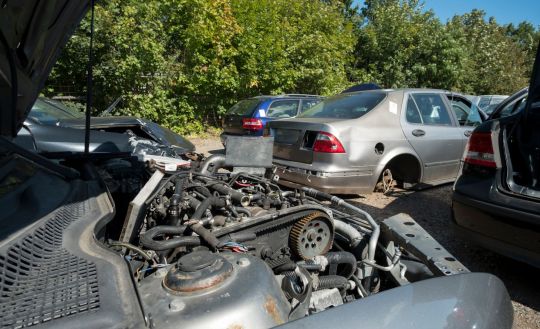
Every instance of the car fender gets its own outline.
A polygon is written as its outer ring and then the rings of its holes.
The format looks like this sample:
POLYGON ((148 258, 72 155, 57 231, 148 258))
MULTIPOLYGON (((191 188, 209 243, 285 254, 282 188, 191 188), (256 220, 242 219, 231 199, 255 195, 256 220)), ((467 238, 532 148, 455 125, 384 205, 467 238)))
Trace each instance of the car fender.
POLYGON ((417 153, 410 147, 405 146, 401 146, 391 150, 387 153, 384 153, 383 156, 378 163, 375 169, 374 174, 372 180, 372 185, 374 189, 378 181, 380 176, 387 165, 391 160, 398 156, 403 155, 411 155, 417 160, 420 165, 420 173, 419 182, 423 181, 422 180, 423 174, 423 163, 417 153))

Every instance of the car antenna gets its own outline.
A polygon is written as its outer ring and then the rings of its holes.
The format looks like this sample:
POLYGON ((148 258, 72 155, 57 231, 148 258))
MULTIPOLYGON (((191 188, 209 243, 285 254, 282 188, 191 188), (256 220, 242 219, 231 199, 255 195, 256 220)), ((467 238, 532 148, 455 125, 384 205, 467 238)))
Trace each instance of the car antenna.
POLYGON ((87 72, 87 86, 86 105, 85 128, 85 140, 84 151, 85 155, 89 155, 90 133, 90 123, 91 117, 92 97, 93 75, 93 48, 94 26, 94 18, 95 0, 91 0, 91 11, 90 34, 90 40, 88 57, 87 72))

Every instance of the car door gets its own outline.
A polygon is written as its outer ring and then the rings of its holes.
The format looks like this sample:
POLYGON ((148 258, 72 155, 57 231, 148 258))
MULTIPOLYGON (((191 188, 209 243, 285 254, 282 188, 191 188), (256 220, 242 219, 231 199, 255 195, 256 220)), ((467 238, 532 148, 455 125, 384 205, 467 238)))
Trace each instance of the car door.
POLYGON ((482 119, 479 112, 478 107, 474 105, 466 99, 458 95, 446 95, 449 101, 452 108, 452 111, 459 125, 459 128, 461 132, 462 144, 462 149, 464 149, 472 132, 474 128, 482 123, 482 119))
POLYGON ((402 116, 402 128, 406 137, 413 148, 419 156, 422 162, 423 170, 422 182, 427 183, 437 182, 451 180, 456 177, 462 153, 462 143, 461 132, 450 113, 447 104, 443 99, 444 95, 440 93, 432 92, 419 92, 417 93, 409 93, 404 96, 405 103, 404 106, 405 110, 402 116))

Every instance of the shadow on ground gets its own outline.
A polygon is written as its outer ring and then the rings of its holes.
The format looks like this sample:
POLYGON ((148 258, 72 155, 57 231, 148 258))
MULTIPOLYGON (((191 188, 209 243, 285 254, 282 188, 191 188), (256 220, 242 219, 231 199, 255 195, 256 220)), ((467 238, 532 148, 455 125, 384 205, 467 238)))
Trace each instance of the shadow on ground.
POLYGON ((395 200, 380 208, 370 205, 365 197, 359 199, 356 195, 352 201, 351 196, 345 196, 350 203, 367 211, 375 218, 380 220, 399 213, 406 213, 413 218, 444 247, 473 272, 486 272, 494 274, 503 280, 513 300, 540 312, 540 269, 510 259, 499 255, 477 246, 457 236, 451 228, 451 186, 445 186, 432 188, 412 193, 406 192, 398 194, 395 200))

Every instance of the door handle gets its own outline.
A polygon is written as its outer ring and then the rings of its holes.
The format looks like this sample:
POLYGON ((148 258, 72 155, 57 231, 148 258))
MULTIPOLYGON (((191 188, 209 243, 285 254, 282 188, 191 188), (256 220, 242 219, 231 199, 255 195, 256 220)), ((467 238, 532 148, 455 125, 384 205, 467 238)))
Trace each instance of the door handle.
POLYGON ((464 134, 466 137, 470 137, 472 135, 472 131, 470 130, 466 130, 464 133, 464 134))
POLYGON ((412 131, 412 135, 417 136, 415 137, 420 137, 425 135, 425 131, 420 129, 416 129, 412 131))

